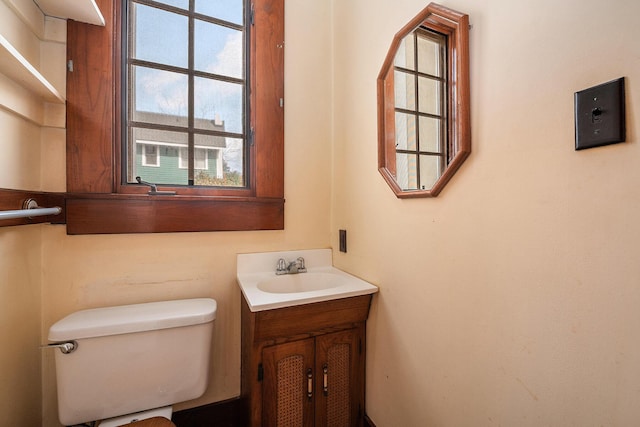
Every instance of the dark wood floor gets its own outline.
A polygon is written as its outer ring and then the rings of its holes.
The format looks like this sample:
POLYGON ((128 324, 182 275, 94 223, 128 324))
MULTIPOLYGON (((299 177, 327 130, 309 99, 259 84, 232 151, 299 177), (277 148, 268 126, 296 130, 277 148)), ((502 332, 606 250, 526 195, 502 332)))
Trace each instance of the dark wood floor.
POLYGON ((243 408, 240 399, 233 399, 216 403, 195 408, 175 412, 172 416, 172 420, 177 427, 243 427, 244 421, 242 418, 243 408), (215 420, 214 424, 211 420, 215 420))
MULTIPOLYGON (((245 427, 246 421, 243 417, 243 405, 241 399, 233 399, 212 404, 176 412, 172 416, 172 420, 176 427, 245 427)), ((374 423, 365 415, 364 427, 376 427, 374 423)))

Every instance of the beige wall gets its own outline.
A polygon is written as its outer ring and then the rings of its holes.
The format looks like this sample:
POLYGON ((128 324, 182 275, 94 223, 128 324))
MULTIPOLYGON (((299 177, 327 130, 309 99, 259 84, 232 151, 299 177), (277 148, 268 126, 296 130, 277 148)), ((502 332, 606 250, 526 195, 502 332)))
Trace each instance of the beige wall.
POLYGON ((640 58, 638 47, 640 3, 633 0, 613 0, 605 4, 592 0, 453 0, 440 3, 470 14, 473 153, 437 199, 397 200, 376 169, 376 78, 393 35, 427 3, 415 0, 383 1, 334 1, 334 175, 331 243, 337 247, 337 228, 349 230, 349 253, 333 257, 336 264, 381 286, 373 306, 368 329, 367 411, 378 427, 407 426, 631 426, 640 418, 640 261, 640 147, 638 143, 640 58), (627 143, 578 152, 574 151, 573 92, 620 77, 627 77, 627 143))
POLYGON ((0 426, 39 426, 41 421, 41 373, 39 344, 41 317, 39 265, 41 261, 40 250, 40 226, 27 226, 22 228, 10 227, 0 230, 0 340, 3 344, 3 349, 0 353, 0 401, 5 402, 2 406, 4 414, 0 422, 0 426))
MULTIPOLYGON (((40 426, 42 422, 41 351, 39 347, 41 340, 42 232, 44 225, 32 225, 20 227, 0 227, 0 341, 4 347, 0 354, 0 398, 3 414, 0 418, 0 426, 40 426)), ((43 149, 49 142, 44 136, 56 132, 39 126, 51 117, 45 113, 46 107, 40 99, 0 74, 0 121, 2 154, 0 158, 0 187, 29 190, 37 190, 42 188, 41 160, 43 149)), ((30 63, 40 67, 41 47, 49 48, 50 53, 57 50, 55 36, 51 35, 45 36, 45 19, 32 2, 20 0, 0 1, 0 35, 19 50, 30 63)), ((59 73, 52 72, 47 65, 41 69, 56 84, 60 84, 59 73)), ((64 66, 64 56, 59 63, 64 66)))

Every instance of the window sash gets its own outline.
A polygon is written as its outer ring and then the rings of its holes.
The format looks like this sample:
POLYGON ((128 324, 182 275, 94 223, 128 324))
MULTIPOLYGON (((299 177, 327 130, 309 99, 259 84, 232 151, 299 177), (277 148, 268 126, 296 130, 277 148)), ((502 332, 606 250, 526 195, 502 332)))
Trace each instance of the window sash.
MULTIPOLYGON (((249 164, 247 129, 250 128, 248 110, 250 103, 247 76, 251 70, 247 52, 251 47, 247 36, 249 30, 246 10, 248 6, 244 6, 244 25, 196 13, 193 0, 190 6, 191 10, 181 9, 151 0, 121 0, 125 4, 122 30, 127 36, 122 45, 122 80, 128 83, 122 85, 123 115, 122 147, 123 163, 128 166, 121 171, 123 185, 134 184, 140 172, 135 170, 135 160, 134 141, 132 130, 140 127, 159 130, 171 130, 185 133, 187 145, 186 166, 180 157, 180 168, 188 170, 187 186, 192 187, 195 183, 195 171, 207 168, 196 166, 195 146, 198 133, 243 140, 241 156, 236 155, 234 161, 240 163, 240 173, 244 183, 241 187, 233 186, 228 188, 237 193, 238 189, 250 187, 250 178, 251 168, 249 164), (175 64, 149 61, 149 58, 139 58, 136 54, 136 39, 138 37, 134 7, 153 7, 154 13, 166 13, 170 16, 184 17, 188 20, 187 61, 175 64), (186 117, 177 117, 168 123, 147 120, 136 112, 136 75, 145 70, 154 70, 161 73, 173 73, 177 76, 184 75, 187 86, 187 110, 186 117), (242 32, 242 75, 225 75, 202 71, 196 67, 196 28, 201 23, 242 32), (232 87, 242 88, 241 101, 241 128, 228 130, 217 125, 219 118, 217 112, 213 121, 213 129, 203 129, 202 124, 210 122, 194 116, 199 94, 203 84, 214 84, 227 86, 218 90, 227 90, 232 87)), ((183 187, 176 182, 172 189, 183 194, 183 187)))

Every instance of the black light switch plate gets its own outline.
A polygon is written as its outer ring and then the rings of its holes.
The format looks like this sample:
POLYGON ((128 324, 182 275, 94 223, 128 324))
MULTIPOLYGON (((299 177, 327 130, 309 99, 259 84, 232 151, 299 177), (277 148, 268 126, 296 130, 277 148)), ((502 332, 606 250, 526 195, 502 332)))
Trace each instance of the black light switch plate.
POLYGON ((625 100, 624 77, 593 87, 575 93, 575 149, 578 150, 617 143, 625 141, 625 100))

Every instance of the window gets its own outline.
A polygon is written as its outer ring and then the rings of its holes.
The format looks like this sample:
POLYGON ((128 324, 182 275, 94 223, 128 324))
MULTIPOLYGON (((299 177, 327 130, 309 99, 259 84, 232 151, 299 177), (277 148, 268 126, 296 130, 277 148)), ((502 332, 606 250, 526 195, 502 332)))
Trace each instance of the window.
MULTIPOLYGON (((105 28, 69 21, 67 51, 73 66, 67 74, 67 232, 71 234, 284 229, 284 0, 228 0, 215 2, 190 0, 96 0, 107 22, 105 28), (130 62, 123 66, 123 50, 131 49, 121 29, 125 28, 126 7, 130 1, 135 4, 135 13, 154 8, 169 21, 161 27, 168 29, 171 22, 186 21, 189 30, 182 50, 171 49, 171 55, 138 51, 131 56, 130 62), (178 80, 187 80, 184 110, 172 109, 155 99, 155 108, 143 107, 142 99, 150 95, 138 90, 124 103, 122 87, 127 84, 121 73, 125 67, 133 81, 141 81, 144 75, 157 73, 178 80), (174 162, 175 169, 184 173, 158 189, 177 192, 175 196, 147 194, 150 188, 130 181, 143 167, 141 162, 131 161, 145 141, 158 146, 160 171, 174 162), (242 31, 245 66, 241 74, 209 66, 204 59, 216 53, 211 27, 231 36, 242 31), (222 87, 237 95, 228 109, 222 97, 215 99, 216 107, 209 106, 188 93, 207 93, 212 86, 222 87), (187 170, 179 169, 180 148, 186 149, 187 170), (185 55, 188 67, 183 67, 185 55)), ((156 50, 166 46, 160 42, 156 50)))
POLYGON ((457 12, 434 3, 431 3, 395 35, 378 78, 378 129, 379 133, 378 168, 384 178, 398 198, 436 197, 468 156, 471 149, 470 132, 468 15, 457 12))
POLYGON ((188 170, 186 174, 174 174, 175 161, 165 162, 161 167, 167 169, 163 183, 178 185, 212 185, 206 174, 195 172, 208 169, 206 153, 195 145, 215 147, 221 151, 223 164, 222 179, 216 185, 244 187, 246 182, 245 164, 248 96, 246 65, 247 40, 242 0, 208 1, 187 1, 127 0, 123 31, 128 42, 123 50, 123 88, 125 92, 122 97, 126 125, 123 130, 123 155, 127 160, 125 183, 135 183, 137 175, 149 182, 159 173, 136 168, 137 136, 145 132, 163 133, 179 145, 179 168, 188 170), (224 173, 235 176, 236 180, 224 179, 224 173))
POLYGON ((142 158, 141 162, 142 166, 147 166, 158 167, 160 166, 158 145, 152 145, 148 143, 141 143, 142 158))
MULTIPOLYGON (((208 170, 208 154, 206 150, 201 148, 194 148, 194 169, 199 170, 208 170)), ((189 150, 185 147, 180 147, 179 152, 179 169, 189 169, 189 150)))

